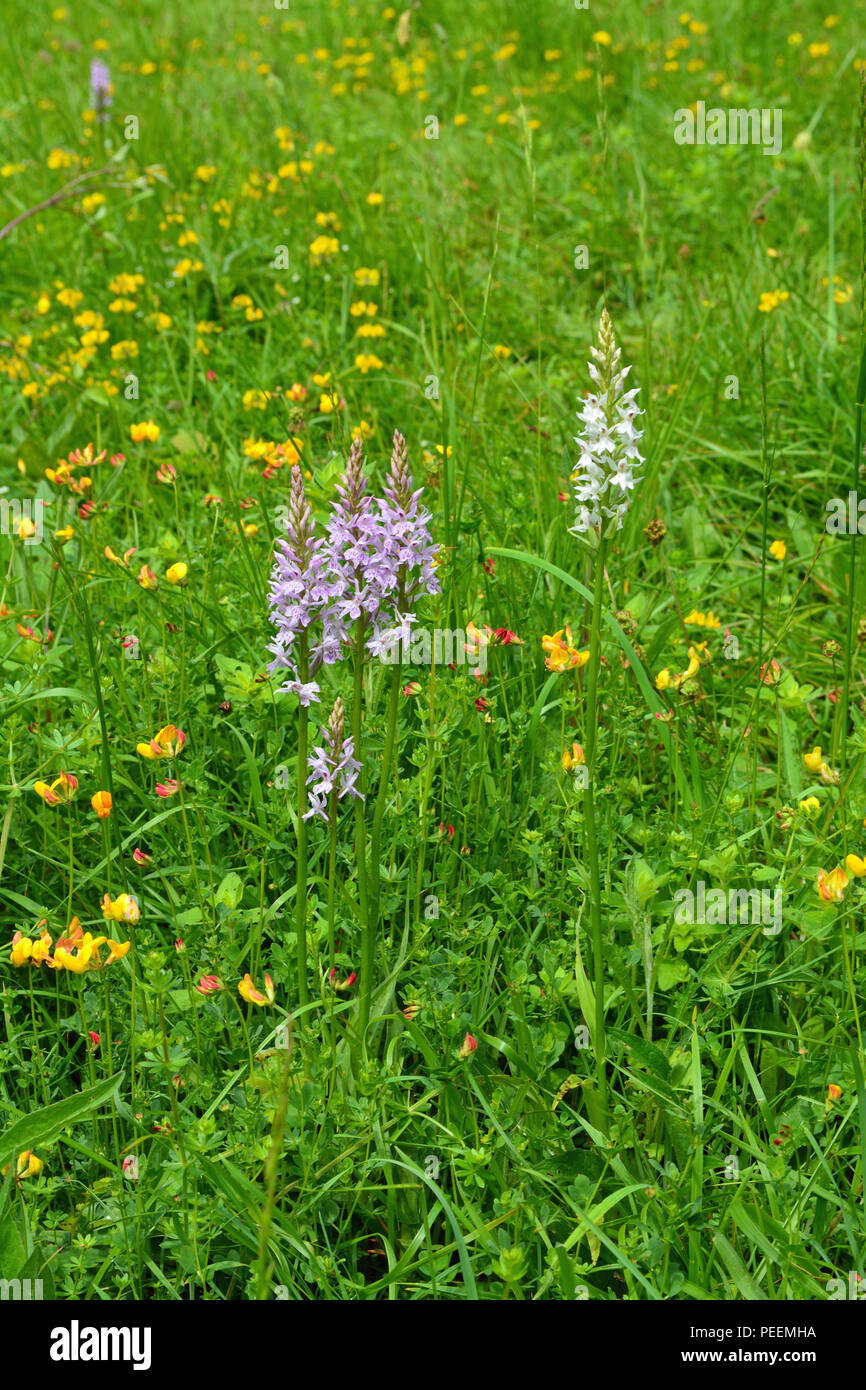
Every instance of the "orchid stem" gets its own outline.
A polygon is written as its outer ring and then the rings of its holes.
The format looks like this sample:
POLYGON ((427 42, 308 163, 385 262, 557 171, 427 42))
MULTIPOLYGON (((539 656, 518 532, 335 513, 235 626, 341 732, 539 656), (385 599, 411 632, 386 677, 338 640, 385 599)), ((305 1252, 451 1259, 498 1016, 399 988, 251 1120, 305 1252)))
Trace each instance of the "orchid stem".
POLYGON ((604 1008, 604 965, 601 904, 601 881, 596 828, 594 793, 598 729, 598 680, 600 664, 600 635, 607 540, 601 538, 595 564, 588 681, 587 738, 588 746, 586 752, 587 781, 584 793, 584 811, 586 830, 586 850, 589 861, 591 925, 594 985, 594 1046, 596 1065, 596 1079, 603 1122, 602 1131, 607 1136, 609 1120, 608 1089, 605 1057, 604 1008))
MULTIPOLYGON (((362 939, 359 1016, 359 1033, 362 1041, 369 1021, 371 1005, 375 954, 374 924, 370 919, 367 883, 365 806, 363 795, 355 800, 356 852, 359 906, 361 919, 362 939)), ((359 777, 364 780, 364 761, 361 749, 363 676, 365 621, 363 615, 357 623, 354 659, 354 687, 352 721, 354 756, 361 763, 362 771, 359 777)))
MULTIPOLYGON (((307 939, 306 922, 307 900, 307 823, 304 818, 307 807, 307 792, 306 788, 309 716, 307 707, 301 703, 299 710, 297 769, 297 849, 296 872, 296 941, 297 963, 297 993, 300 1006, 308 1004, 309 996, 307 977, 307 939)), ((309 676, 309 651, 308 636, 305 631, 299 639, 298 669, 299 681, 303 684, 307 683, 309 676)))
POLYGON ((370 894, 370 910, 372 922, 377 925, 379 913, 380 881, 379 867, 380 859, 381 829, 390 782, 399 720, 399 700, 402 663, 398 662, 393 669, 387 720, 386 735, 378 790, 371 831, 370 872, 371 877, 370 894))

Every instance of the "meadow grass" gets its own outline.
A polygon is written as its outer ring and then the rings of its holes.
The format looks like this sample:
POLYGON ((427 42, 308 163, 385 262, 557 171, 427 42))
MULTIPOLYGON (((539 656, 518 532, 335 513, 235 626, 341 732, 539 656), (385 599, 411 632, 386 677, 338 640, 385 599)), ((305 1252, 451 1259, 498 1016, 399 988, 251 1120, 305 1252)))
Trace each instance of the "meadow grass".
POLYGON ((0 121, 0 389, 2 393, 0 679, 5 808, 0 826, 0 913, 9 944, 0 964, 0 1277, 39 1276, 59 1299, 824 1299, 864 1268, 866 1127, 861 999, 864 982, 864 567, 857 528, 827 530, 828 505, 862 485, 861 191, 857 171, 860 36, 853 15, 813 5, 676 12, 668 6, 480 3, 399 9, 367 4, 81 4, 20 11, 7 33, 0 121), (428 631, 488 631, 483 675, 470 663, 343 661, 318 672, 323 698, 305 713, 270 666, 269 578, 296 461, 321 528, 356 435, 379 496, 397 428, 429 511, 441 591, 417 602, 428 631), (623 527, 597 547, 573 532, 576 415, 592 385, 586 366, 606 306, 639 398, 645 462, 623 527), (336 830, 304 815, 306 754, 339 695, 362 756, 364 803, 339 802, 336 830), (676 144, 675 112, 695 104, 783 111, 783 146, 676 144), (97 971, 74 941, 74 921, 122 948, 97 971), (542 639, 564 630, 589 663, 558 671, 542 639), (94 57, 111 72, 107 109, 87 91, 94 57))

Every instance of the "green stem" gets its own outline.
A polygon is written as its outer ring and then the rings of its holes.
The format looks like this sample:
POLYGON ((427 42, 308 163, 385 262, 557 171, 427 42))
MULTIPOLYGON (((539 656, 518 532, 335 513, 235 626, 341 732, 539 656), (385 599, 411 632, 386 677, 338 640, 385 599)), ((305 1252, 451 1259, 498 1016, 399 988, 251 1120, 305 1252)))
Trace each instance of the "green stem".
POLYGON ((601 888, 594 800, 598 723, 598 680, 600 665, 600 631, 607 542, 602 537, 596 557, 590 642, 590 657, 588 678, 587 739, 586 759, 587 779, 584 795, 584 809, 591 890, 591 930, 595 1002, 594 1041, 597 1085, 603 1122, 603 1133, 608 1133, 608 1090, 605 1057, 606 1053, 604 1027, 604 963, 601 906, 601 888))
MULTIPOLYGON (((73 975, 71 986, 75 996, 76 1004, 81 1026, 81 1034, 86 1056, 89 1075, 90 1086, 95 1087, 97 1080, 89 1033, 82 997, 83 985, 81 976, 73 975)), ((92 1128, 94 1147, 100 1150, 99 1123, 98 1115, 94 1114, 92 1120, 92 1128)))
MULTIPOLYGON (((365 803, 362 798, 355 798, 356 853, 359 901, 362 935, 362 948, 360 982, 359 1031, 362 1039, 369 1021, 372 995, 375 948, 373 929, 374 925, 370 918, 367 887, 365 803)), ((362 615, 357 624, 354 659, 354 687, 352 717, 354 756, 362 765, 359 790, 364 791, 364 760, 362 754, 362 705, 365 619, 362 615)))
POLYGON ((46 1105, 50 1104, 50 1094, 44 1071, 43 1062, 39 1039, 32 979, 32 968, 28 965, 27 970, 29 999, 34 1042, 34 1051, 39 1077, 42 1087, 44 1099, 46 1105))
POLYGON ((328 972, 335 970, 335 900, 338 797, 336 791, 331 792, 329 810, 329 857, 327 907, 328 925, 328 972))
POLYGON ((387 719, 387 725, 380 779, 371 831, 370 848, 370 914, 376 930, 377 926, 380 890, 380 876, 379 872, 380 856, 381 830, 390 781, 398 731, 400 683, 402 666, 399 660, 393 669, 387 719))
POLYGON ((257 1300, 265 1300, 269 1297, 272 1265, 268 1255, 269 1238, 276 1201, 277 1180, 285 1133, 289 1092, 291 1084, 291 1047, 287 1046, 284 1056, 276 1108, 271 1133, 271 1140, 264 1165, 265 1195, 259 1226, 259 1243, 255 1271, 257 1300))
POLYGON ((336 1064, 336 1042, 334 1022, 334 983, 336 966, 335 929, 336 858, 337 840, 338 795, 336 791, 332 791, 329 804, 329 857, 327 907, 328 929, 328 977, 326 987, 329 992, 330 1033, 332 1062, 332 1085, 336 1064))
MULTIPOLYGON (((307 771, 309 717, 307 707, 301 705, 299 709, 297 777, 297 850, 296 873, 296 922, 297 988, 299 1003, 303 1006, 309 1002, 307 975, 307 941, 306 922, 307 900, 307 823, 304 818, 307 807, 306 777, 307 771)), ((309 675, 308 635, 304 632, 299 641, 298 674, 300 683, 306 683, 309 675)))

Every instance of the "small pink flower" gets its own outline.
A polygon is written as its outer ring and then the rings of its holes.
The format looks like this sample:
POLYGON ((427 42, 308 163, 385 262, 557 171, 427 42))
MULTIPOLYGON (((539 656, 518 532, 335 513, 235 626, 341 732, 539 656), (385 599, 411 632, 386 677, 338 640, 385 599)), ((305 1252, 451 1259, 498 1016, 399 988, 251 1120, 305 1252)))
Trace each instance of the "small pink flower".
POLYGON ((139 1169, 137 1156, 129 1155, 122 1160, 122 1168, 124 1175, 132 1181, 138 1181, 139 1177, 139 1169))
POLYGON ((762 683, 767 684, 777 684, 781 675, 781 668, 779 664, 776 660, 771 660, 771 662, 762 666, 760 676, 762 683))
POLYGON ((181 786, 180 782, 174 779, 169 779, 164 782, 156 784, 156 794, 162 798, 168 798, 174 796, 179 790, 181 786))
POLYGON ((152 862, 152 857, 138 847, 136 847, 133 852, 133 858, 136 863, 141 864, 148 864, 152 862))
POLYGON ((477 1049, 477 1041, 471 1034, 467 1032, 459 1053, 460 1058, 466 1058, 477 1049))
POLYGON ((199 982, 195 987, 200 994, 205 995, 217 992, 223 988, 222 983, 216 975, 202 975, 199 982))
POLYGON ((184 942, 182 938, 176 938, 175 941, 175 949, 178 954, 184 953, 186 949, 184 942))
POLYGON ((89 1035, 91 1042, 91 1047, 94 1051, 100 1047, 100 1036, 97 1032, 89 1031, 89 1035))

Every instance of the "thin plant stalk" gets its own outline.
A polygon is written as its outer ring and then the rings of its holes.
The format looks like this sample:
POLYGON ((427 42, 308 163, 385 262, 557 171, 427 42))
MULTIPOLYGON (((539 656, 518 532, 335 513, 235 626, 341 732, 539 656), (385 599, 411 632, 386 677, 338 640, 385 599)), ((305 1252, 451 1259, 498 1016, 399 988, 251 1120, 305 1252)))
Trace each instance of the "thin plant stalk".
MULTIPOLYGON (((375 956, 375 939, 369 909, 367 877, 365 804, 363 798, 356 798, 355 804, 356 856, 362 939, 359 1014, 359 1032, 362 1039, 369 1021, 371 1005, 375 956)), ((362 765, 360 777, 364 780, 362 744, 362 709, 365 621, 363 616, 357 621, 354 658, 354 683, 352 721, 354 755, 362 765)))
MULTIPOLYGON (((297 769, 297 803, 296 923, 297 989, 299 1003, 303 1006, 310 1002, 307 978, 307 937, 306 922, 307 900, 307 824, 304 818, 307 808, 307 794, 306 787, 309 721, 307 709, 302 703, 299 708, 297 769)), ((305 631, 299 638, 298 672, 300 682, 307 683, 309 676, 309 656, 308 635, 305 631)))
MULTIPOLYGON (((292 1055, 291 1038, 289 1033, 283 1061, 276 1108, 271 1133, 271 1141, 264 1166, 265 1188, 265 1199, 259 1225, 259 1241, 256 1265, 256 1300, 266 1300, 270 1295, 269 1277, 272 1265, 268 1258, 268 1245, 276 1199, 277 1180, 281 1155, 283 1151, 289 1092, 291 1085, 291 1059, 292 1055)), ((288 1029, 292 1025, 289 1016, 288 1029)))
POLYGON ((587 779, 584 791, 584 814, 586 830, 586 848, 589 861, 590 885, 590 915, 594 986, 594 1048, 596 1067, 596 1080, 603 1123, 603 1133, 607 1133, 609 1112, 604 1023, 604 961, 601 904, 601 886, 594 799, 595 776, 598 733, 598 680, 600 664, 600 632, 602 616, 602 602, 607 542, 603 537, 599 542, 595 563, 593 602, 590 637, 590 656, 588 676, 586 767, 587 779))
POLYGON ((380 890, 380 880, 381 830, 391 777, 398 730, 400 685, 402 666, 399 660, 393 669, 387 716, 386 733, 380 778, 371 831, 370 844, 370 911, 373 922, 377 924, 380 890))
POLYGON ((335 925, 336 858, 337 840, 337 819, 338 797, 337 792, 333 791, 330 796, 329 815, 329 850, 327 906, 328 930, 328 968, 329 972, 336 968, 335 925))
MULTIPOLYGON (((337 817, 338 809, 338 795, 335 789, 329 798, 329 849, 327 907, 328 929, 328 983, 332 986, 336 968, 335 896, 336 886, 337 817)), ((334 1020, 334 989, 331 987, 329 1024, 330 1029, 332 1060, 332 1083, 336 1062, 336 1040, 334 1020)))

